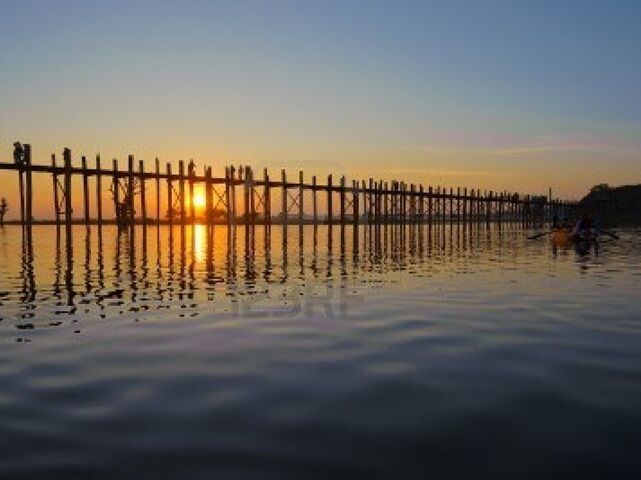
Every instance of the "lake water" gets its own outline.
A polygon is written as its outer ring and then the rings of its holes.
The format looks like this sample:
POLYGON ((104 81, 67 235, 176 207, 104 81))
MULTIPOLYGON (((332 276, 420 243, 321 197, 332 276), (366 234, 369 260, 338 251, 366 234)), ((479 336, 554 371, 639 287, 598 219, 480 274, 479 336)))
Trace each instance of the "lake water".
POLYGON ((475 225, 366 227, 313 226, 263 229, 153 227, 119 235, 114 227, 74 227, 71 245, 50 226, 34 226, 32 247, 24 244, 19 226, 0 229, 0 478, 470 478, 639 478, 641 470, 641 234, 620 230, 621 239, 582 249, 554 247, 548 238, 526 240, 531 231, 514 225, 475 225))

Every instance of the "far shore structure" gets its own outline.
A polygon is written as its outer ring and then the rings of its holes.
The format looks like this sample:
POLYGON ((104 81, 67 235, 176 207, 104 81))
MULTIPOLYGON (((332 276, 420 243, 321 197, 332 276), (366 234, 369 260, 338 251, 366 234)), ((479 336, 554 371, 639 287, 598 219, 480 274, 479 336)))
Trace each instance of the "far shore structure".
POLYGON ((223 177, 214 177, 211 166, 205 166, 199 175, 193 161, 179 161, 177 166, 167 162, 162 170, 160 159, 155 159, 155 171, 146 171, 144 162, 129 154, 125 169, 121 169, 117 160, 113 159, 110 168, 103 168, 100 156, 96 154, 94 166, 90 167, 84 155, 74 166, 71 150, 64 148, 61 165, 53 153, 49 165, 33 164, 31 145, 14 142, 13 162, 0 161, 0 170, 17 171, 20 196, 20 223, 27 226, 37 223, 53 223, 57 225, 88 224, 116 224, 122 227, 155 224, 185 224, 202 223, 207 225, 338 224, 400 224, 480 221, 485 222, 502 221, 538 223, 566 214, 573 207, 573 203, 551 198, 551 194, 533 196, 504 191, 499 192, 476 189, 426 186, 396 180, 386 181, 372 179, 347 181, 346 177, 329 174, 325 183, 320 183, 315 175, 306 181, 304 171, 298 171, 293 182, 285 170, 281 170, 279 179, 272 179, 267 169, 263 170, 261 179, 250 167, 225 166, 223 177), (35 173, 51 175, 54 220, 33 218, 33 177, 35 173), (72 181, 74 177, 81 177, 83 208, 81 215, 74 215, 72 207, 72 181), (113 203, 114 218, 106 218, 103 213, 103 190, 108 181, 107 191, 113 203), (194 198, 194 189, 204 187, 204 212, 197 213, 194 198), (272 195, 280 191, 280 209, 272 210, 272 195), (148 196, 150 192, 155 195, 155 212, 148 212, 148 196), (166 212, 161 206, 164 201, 167 206, 166 212))

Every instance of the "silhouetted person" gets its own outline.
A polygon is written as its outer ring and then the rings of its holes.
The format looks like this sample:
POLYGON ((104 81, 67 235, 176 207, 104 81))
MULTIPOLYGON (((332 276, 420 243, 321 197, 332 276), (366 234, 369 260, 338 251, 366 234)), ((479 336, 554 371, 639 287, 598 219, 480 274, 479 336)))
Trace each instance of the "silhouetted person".
POLYGON ((14 163, 17 165, 22 165, 24 161, 24 148, 20 142, 14 142, 14 151, 13 155, 14 159, 14 163))
POLYGON ((4 218, 6 214, 9 209, 9 206, 7 200, 3 197, 0 201, 0 225, 4 225, 4 218))
POLYGON ((573 235, 586 239, 590 237, 592 233, 592 222, 591 218, 586 214, 588 213, 583 213, 581 217, 574 228, 573 235))

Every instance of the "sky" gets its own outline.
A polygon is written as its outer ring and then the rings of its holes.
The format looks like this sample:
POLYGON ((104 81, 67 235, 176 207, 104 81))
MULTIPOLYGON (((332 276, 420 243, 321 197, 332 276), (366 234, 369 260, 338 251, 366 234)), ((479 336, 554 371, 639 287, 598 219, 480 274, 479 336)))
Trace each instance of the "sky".
MULTIPOLYGON (((398 179, 431 185, 546 193, 549 187, 560 198, 578 198, 595 183, 625 184, 641 182, 641 1, 328 1, 124 1, 0 0, 0 161, 11 161, 11 145, 16 139, 32 145, 35 163, 49 163, 50 155, 71 147, 76 162, 81 156, 125 159, 129 152, 152 166, 155 156, 167 161, 193 158, 198 166, 212 164, 215 175, 232 162, 279 170, 356 178, 398 179)), ((14 174, 0 172, 0 194, 14 199, 17 181, 14 174)), ((36 201, 35 216, 45 216, 51 207, 49 198, 36 201)), ((51 189, 51 179, 37 178, 38 186, 51 189)))

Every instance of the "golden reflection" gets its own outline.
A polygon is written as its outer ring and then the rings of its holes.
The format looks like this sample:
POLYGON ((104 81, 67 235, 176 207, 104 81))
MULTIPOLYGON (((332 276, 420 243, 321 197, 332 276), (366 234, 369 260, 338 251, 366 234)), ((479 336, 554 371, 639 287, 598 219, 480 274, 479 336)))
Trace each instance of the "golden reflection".
POLYGON ((207 239, 207 225, 197 224, 192 227, 193 242, 192 243, 194 251, 193 254, 196 263, 203 263, 206 257, 207 239))

